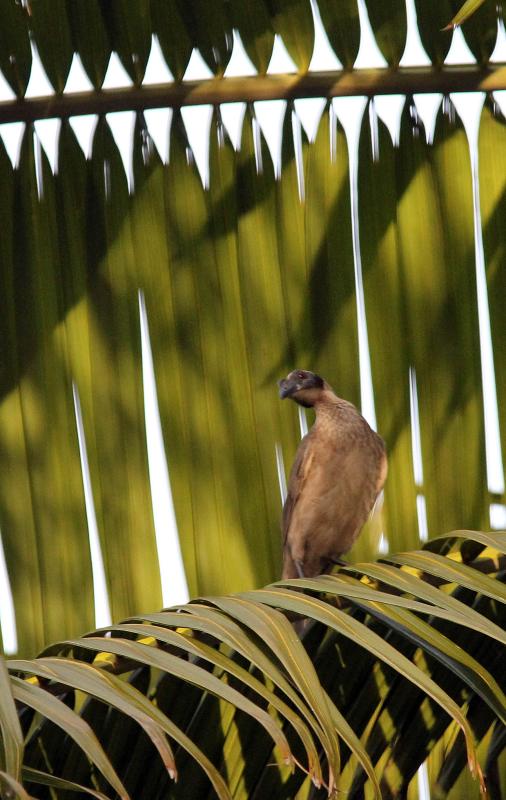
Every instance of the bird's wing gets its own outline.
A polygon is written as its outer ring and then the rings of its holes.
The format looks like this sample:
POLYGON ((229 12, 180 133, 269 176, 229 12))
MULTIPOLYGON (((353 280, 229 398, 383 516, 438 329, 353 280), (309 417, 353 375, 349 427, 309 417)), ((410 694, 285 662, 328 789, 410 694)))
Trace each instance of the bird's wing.
POLYGON ((309 471, 314 456, 310 434, 307 434, 301 441, 298 448, 292 468, 289 479, 287 496, 283 507, 282 520, 283 543, 286 545, 287 537, 294 508, 296 504, 309 471))

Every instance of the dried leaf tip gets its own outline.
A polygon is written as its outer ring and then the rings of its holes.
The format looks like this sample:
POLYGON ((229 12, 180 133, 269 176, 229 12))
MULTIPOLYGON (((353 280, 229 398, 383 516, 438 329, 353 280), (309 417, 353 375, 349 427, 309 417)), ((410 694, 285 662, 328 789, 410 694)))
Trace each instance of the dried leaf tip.
POLYGON ((459 26, 471 16, 484 2, 484 0, 466 0, 452 20, 446 27, 442 29, 444 31, 453 29, 459 26))

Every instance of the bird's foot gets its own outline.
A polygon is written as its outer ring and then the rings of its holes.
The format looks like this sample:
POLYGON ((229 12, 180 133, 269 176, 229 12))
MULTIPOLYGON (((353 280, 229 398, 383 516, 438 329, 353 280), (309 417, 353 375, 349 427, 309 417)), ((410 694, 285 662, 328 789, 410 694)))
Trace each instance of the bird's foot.
POLYGON ((303 562, 299 560, 294 561, 299 578, 304 578, 305 576, 303 569, 303 562))
POLYGON ((341 558, 336 557, 328 559, 333 565, 342 566, 349 566, 349 562, 341 558))

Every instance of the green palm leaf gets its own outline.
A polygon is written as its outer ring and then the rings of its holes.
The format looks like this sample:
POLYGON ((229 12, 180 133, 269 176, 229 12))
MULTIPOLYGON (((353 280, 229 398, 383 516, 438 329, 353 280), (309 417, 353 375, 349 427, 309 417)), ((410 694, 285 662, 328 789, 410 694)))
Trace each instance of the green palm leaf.
POLYGON ((15 781, 19 781, 21 765, 23 757, 23 737, 16 710, 4 658, 0 657, 0 726, 2 742, 1 764, 4 771, 15 781))
POLYGON ((501 508, 501 476, 487 475, 480 339, 475 263, 480 199, 501 434, 505 437, 504 210, 504 119, 499 112, 500 95, 484 106, 480 130, 478 175, 472 175, 467 136, 449 100, 438 115, 433 144, 428 145, 410 94, 416 90, 505 87, 500 67, 489 64, 497 33, 497 4, 475 0, 415 1, 420 34, 432 64, 420 69, 398 67, 408 38, 405 4, 396 0, 365 0, 373 34, 389 66, 384 70, 352 70, 362 40, 357 0, 319 0, 319 9, 329 40, 346 69, 326 76, 306 75, 315 46, 320 47, 310 0, 115 1, 1 0, 0 70, 19 99, 37 72, 36 48, 57 97, 0 103, 0 119, 28 121, 16 168, 0 143, 0 341, 0 536, 14 601, 19 654, 0 674, 0 783, 6 796, 58 797, 70 793, 141 798, 318 798, 335 789, 350 797, 411 796, 417 767, 427 758, 432 789, 473 798, 480 789, 464 769, 468 761, 485 767, 491 795, 501 783, 504 744, 505 534, 455 530, 419 549, 425 506, 430 535, 459 526, 488 527, 491 505, 501 508), (278 402, 274 381, 292 366, 310 366, 328 377, 342 395, 359 404, 365 367, 362 284, 378 428, 387 441, 391 469, 382 512, 364 532, 351 557, 360 560, 331 576, 267 585, 280 573, 279 508, 275 451, 290 463, 299 440, 298 415, 278 402), (183 558, 192 597, 214 595, 173 610, 141 615, 162 604, 148 465, 138 306, 140 290, 146 301, 161 422, 183 558), (112 616, 127 621, 77 639, 97 618, 73 393, 79 393, 98 533, 112 616), (329 98, 349 91, 352 84, 369 97, 398 85, 408 92, 397 146, 371 104, 361 126, 357 165, 347 106, 329 98), (203 188, 178 105, 197 97, 213 104, 209 179, 203 188), (286 105, 278 175, 259 127, 249 86, 257 98, 282 92, 286 105), (136 108, 132 170, 124 167, 107 118, 116 109, 136 108), (33 119, 63 113, 55 173, 34 137, 33 119), (313 143, 300 128, 293 100, 306 91, 328 100, 313 143), (248 106, 237 151, 231 146, 217 102, 230 91, 248 106), (441 27, 460 24, 478 66, 443 66, 451 38, 441 27), (230 82, 224 75, 238 34, 261 78, 230 82), (90 157, 85 159, 67 118, 100 109, 90 157), (176 85, 142 87, 156 37, 176 85), (165 148, 142 111, 154 103, 177 105, 165 148), (296 64, 297 76, 265 77, 277 35, 296 64), (216 77, 196 89, 179 85, 196 48, 216 77), (100 92, 112 53, 116 53, 135 87, 100 92), (69 98, 63 90, 78 55, 95 89, 69 98), (417 379, 420 430, 408 391, 417 379), (413 448, 419 433, 422 471, 413 472, 413 448), (398 553, 374 562, 380 542, 398 553), (149 132, 170 159, 159 159, 149 132), (25 658, 47 646, 38 660, 25 658))
MULTIPOLYGON (((7 661, 13 694, 22 707, 33 708, 48 719, 39 729, 28 728, 23 775, 28 783, 37 782, 36 742, 41 739, 50 754, 61 736, 48 722, 63 726, 108 780, 119 788, 119 779, 91 730, 96 728, 106 752, 114 759, 122 727, 104 728, 98 708, 104 704, 139 725, 153 743, 149 762, 159 772, 160 790, 179 797, 177 785, 197 799, 203 790, 180 754, 183 747, 204 770, 220 798, 245 798, 255 791, 273 791, 273 775, 277 776, 279 796, 294 796, 305 784, 305 776, 331 794, 336 787, 358 798, 366 780, 377 798, 383 796, 376 770, 385 761, 384 786, 404 786, 424 758, 422 743, 428 731, 413 711, 434 701, 454 722, 434 711, 438 726, 432 730, 438 739, 455 723, 464 733, 466 748, 454 747, 451 764, 441 778, 445 785, 458 778, 464 752, 471 771, 483 781, 475 744, 475 732, 482 739, 493 720, 505 722, 506 704, 498 666, 504 656, 503 613, 493 622, 460 587, 478 591, 485 582, 489 597, 502 597, 503 583, 479 570, 494 563, 488 553, 502 550, 504 534, 471 534, 490 548, 471 566, 458 560, 466 538, 449 534, 429 546, 443 551, 449 538, 460 548, 445 556, 427 550, 389 558, 394 567, 375 563, 346 567, 333 576, 294 580, 237 596, 216 597, 123 623, 82 638, 54 644, 39 659, 7 661), (240 733, 254 735, 259 759, 253 780, 237 750, 240 733), (200 732, 220 743, 220 771, 195 741, 197 718, 200 732), (178 687, 179 696, 192 703, 193 713, 181 715, 182 707, 163 699, 169 686, 178 687), (367 678, 350 694, 348 664, 366 670, 367 678), (285 615, 288 611, 307 618, 302 643, 285 615), (446 582, 437 588, 425 580, 430 562, 446 582), (199 709, 218 712, 219 726, 207 727, 199 709), (385 762, 396 753, 399 736, 404 745, 401 759, 396 755, 397 773, 385 762), (152 676, 134 685, 124 679, 134 671, 152 676), (340 656, 337 670, 328 657, 338 642, 340 656), (404 562, 420 569, 419 578, 405 569, 404 562), (84 692, 91 699, 83 705, 74 691, 84 692), (20 674, 37 676, 38 682, 19 679, 20 674), (360 580, 347 575, 350 571, 370 577, 360 580), (457 631, 465 627, 465 650, 457 631), (352 653, 363 649, 368 655, 359 660, 352 653), (350 752, 364 771, 357 772, 350 752), (178 785, 169 781, 178 769, 178 785), (395 585, 398 595, 384 588, 395 585), (344 754, 337 740, 345 742, 344 754), (484 634, 489 644, 482 648, 484 634)), ((123 767, 126 790, 133 794, 136 757, 147 758, 145 747, 135 748, 132 758, 123 767)), ((90 769, 80 772, 79 783, 96 796, 107 795, 107 788, 90 784, 90 769)), ((72 788, 64 774, 51 784, 55 789, 72 788)), ((49 781, 47 763, 40 781, 49 781)), ((136 783, 135 796, 146 798, 136 783)))

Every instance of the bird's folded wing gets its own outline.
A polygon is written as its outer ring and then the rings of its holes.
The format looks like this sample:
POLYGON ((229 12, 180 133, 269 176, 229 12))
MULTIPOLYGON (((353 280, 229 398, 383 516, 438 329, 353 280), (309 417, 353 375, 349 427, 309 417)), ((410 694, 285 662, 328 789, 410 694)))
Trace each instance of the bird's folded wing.
POLYGON ((302 439, 297 451, 290 475, 289 479, 287 495, 283 509, 282 520, 282 525, 283 543, 286 544, 289 529, 294 509, 303 487, 311 466, 314 457, 314 453, 310 433, 302 439))

